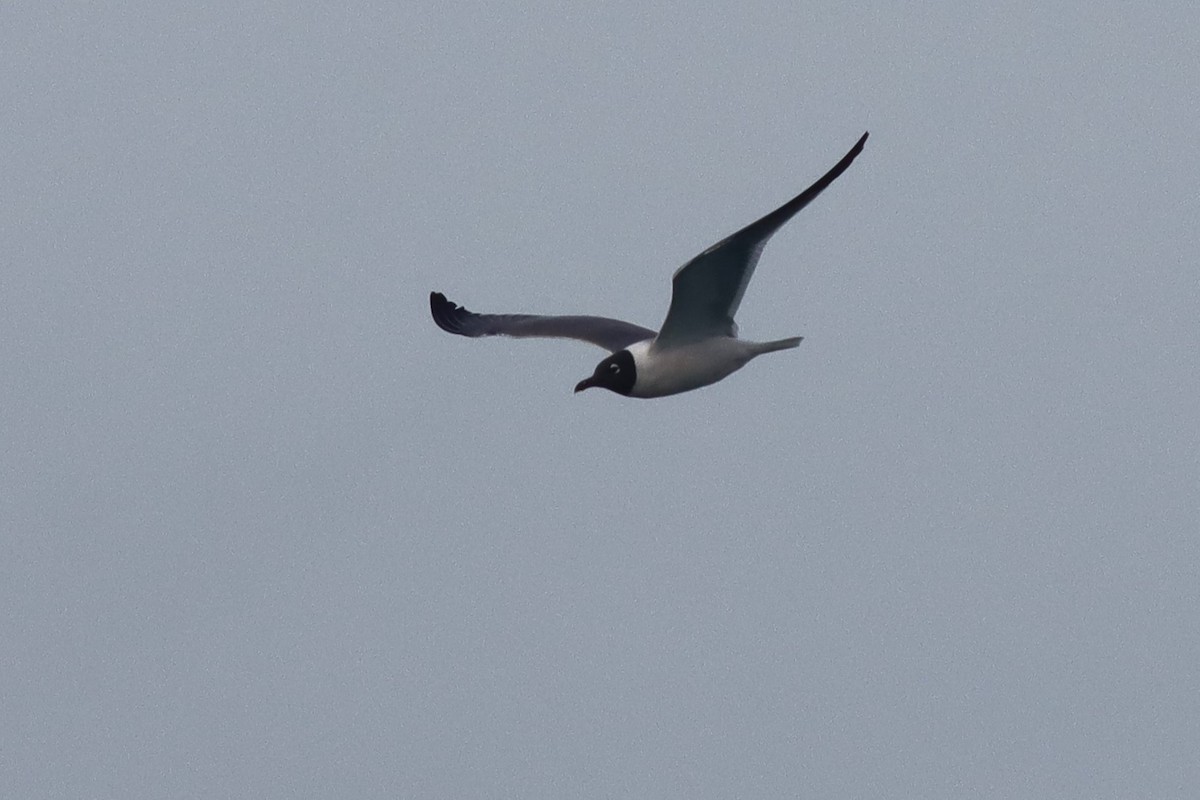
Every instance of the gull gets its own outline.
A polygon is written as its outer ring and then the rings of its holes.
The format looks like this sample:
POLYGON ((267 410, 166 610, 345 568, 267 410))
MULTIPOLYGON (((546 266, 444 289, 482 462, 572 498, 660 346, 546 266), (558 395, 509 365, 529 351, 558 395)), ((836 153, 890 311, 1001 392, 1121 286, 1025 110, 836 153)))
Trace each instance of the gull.
POLYGON ((798 347, 802 336, 758 343, 738 338, 734 318, 763 249, 770 237, 841 175, 862 150, 868 136, 865 132, 849 152, 813 185, 783 205, 702 252, 676 271, 672 280, 672 296, 668 312, 658 332, 627 322, 607 317, 516 314, 476 314, 448 300, 442 293, 432 292, 429 299, 434 323, 447 332, 469 337, 501 335, 516 337, 566 338, 584 341, 608 350, 612 354, 600 362, 591 376, 575 385, 575 393, 597 386, 628 397, 654 398, 678 394, 715 383, 743 367, 759 355, 798 347))

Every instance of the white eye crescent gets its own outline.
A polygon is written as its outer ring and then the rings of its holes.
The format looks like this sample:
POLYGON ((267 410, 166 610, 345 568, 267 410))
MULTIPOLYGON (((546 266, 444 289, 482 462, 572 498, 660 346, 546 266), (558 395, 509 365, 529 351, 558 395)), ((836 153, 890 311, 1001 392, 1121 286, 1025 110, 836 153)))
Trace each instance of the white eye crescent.
POLYGON ((609 365, 609 371, 613 373, 619 373, 620 369, 619 365, 614 363, 609 365))

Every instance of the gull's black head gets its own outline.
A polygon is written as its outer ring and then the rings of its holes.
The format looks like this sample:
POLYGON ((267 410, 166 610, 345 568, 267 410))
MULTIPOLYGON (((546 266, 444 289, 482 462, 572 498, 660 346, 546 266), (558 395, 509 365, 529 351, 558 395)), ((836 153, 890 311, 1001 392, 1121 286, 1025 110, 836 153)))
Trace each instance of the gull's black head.
POLYGON ((620 350, 599 363, 592 376, 580 382, 575 388, 576 393, 588 388, 596 387, 605 388, 622 395, 629 396, 636 381, 636 369, 632 354, 627 350, 620 350))

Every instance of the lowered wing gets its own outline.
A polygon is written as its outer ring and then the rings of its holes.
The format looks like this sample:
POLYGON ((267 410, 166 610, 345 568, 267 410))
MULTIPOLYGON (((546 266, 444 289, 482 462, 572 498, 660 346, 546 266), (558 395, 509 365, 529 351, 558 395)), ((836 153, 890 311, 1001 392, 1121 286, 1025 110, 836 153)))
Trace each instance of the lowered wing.
POLYGON ((434 292, 430 295, 431 313, 436 324, 447 332, 470 337, 501 335, 516 337, 565 338, 581 340, 601 347, 611 352, 617 352, 636 342, 654 338, 654 331, 624 321, 594 316, 548 316, 521 314, 477 314, 453 303, 440 293, 434 292))

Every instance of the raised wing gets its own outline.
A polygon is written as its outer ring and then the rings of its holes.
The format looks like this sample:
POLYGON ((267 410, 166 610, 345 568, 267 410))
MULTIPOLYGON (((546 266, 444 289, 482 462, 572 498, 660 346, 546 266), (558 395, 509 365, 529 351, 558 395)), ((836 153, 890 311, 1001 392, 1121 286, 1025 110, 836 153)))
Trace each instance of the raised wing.
POLYGON ((431 313, 436 324, 447 332, 469 337, 500 335, 515 337, 565 338, 581 340, 601 347, 611 352, 617 352, 636 342, 653 338, 656 332, 624 321, 594 316, 547 316, 520 314, 477 314, 453 303, 440 293, 432 292, 430 296, 431 313))
POLYGON ((842 174, 862 150, 868 134, 864 133, 855 145, 832 169, 806 190, 777 209, 714 245, 677 270, 673 277, 672 301, 658 337, 658 342, 669 344, 713 336, 736 336, 734 317, 764 247, 771 236, 842 174))

